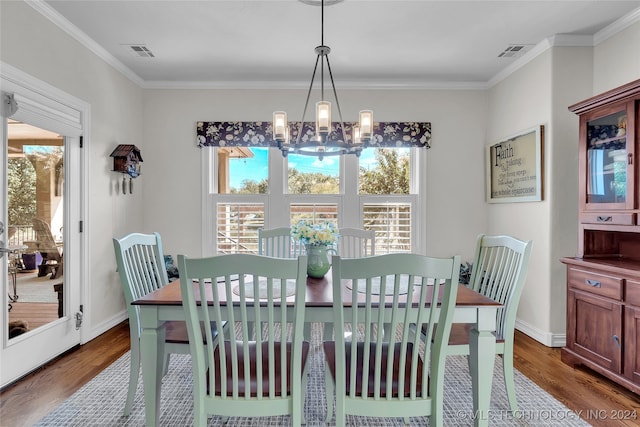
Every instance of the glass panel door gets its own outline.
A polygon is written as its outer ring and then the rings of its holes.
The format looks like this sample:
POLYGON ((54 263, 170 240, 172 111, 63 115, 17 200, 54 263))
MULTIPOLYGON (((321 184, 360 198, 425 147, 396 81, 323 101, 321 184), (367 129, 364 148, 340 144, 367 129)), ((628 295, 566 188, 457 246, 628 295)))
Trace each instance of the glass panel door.
POLYGON ((63 226, 64 222, 64 138, 57 134, 34 126, 8 119, 7 192, 7 247, 11 250, 8 261, 7 293, 9 298, 8 311, 8 336, 10 340, 41 327, 64 316, 63 296, 64 278, 63 266, 64 242, 63 226))
POLYGON ((587 122, 587 140, 586 201, 587 205, 605 207, 604 204, 610 205, 609 208, 618 206, 625 209, 628 199, 628 175, 627 171, 628 161, 627 136, 626 131, 627 113, 625 109, 587 122))

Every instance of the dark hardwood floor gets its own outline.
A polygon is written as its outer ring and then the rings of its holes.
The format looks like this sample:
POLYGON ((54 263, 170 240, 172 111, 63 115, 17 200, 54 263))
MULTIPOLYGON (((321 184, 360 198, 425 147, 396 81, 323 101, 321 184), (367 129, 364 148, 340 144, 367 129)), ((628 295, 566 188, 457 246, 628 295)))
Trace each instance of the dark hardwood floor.
MULTIPOLYGON (((525 420, 540 422, 546 416, 576 416, 580 414, 593 426, 640 426, 640 397, 587 369, 569 367, 560 361, 560 349, 546 347, 516 330, 515 365, 517 369, 572 410, 573 414, 548 414, 544 412, 546 408, 540 408, 539 414, 521 414, 525 420)), ((129 324, 125 322, 86 344, 65 354, 0 392, 0 426, 31 426, 123 354, 129 349, 129 324)))

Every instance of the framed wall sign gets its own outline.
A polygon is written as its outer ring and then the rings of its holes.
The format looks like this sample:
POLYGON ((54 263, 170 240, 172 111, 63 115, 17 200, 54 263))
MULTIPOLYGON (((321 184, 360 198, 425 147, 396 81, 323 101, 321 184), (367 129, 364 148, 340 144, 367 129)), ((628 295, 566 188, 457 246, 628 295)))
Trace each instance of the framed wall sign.
POLYGON ((543 162, 544 126, 540 125, 534 128, 526 130, 496 143, 488 145, 486 149, 486 197, 488 203, 501 203, 539 201, 543 200, 543 162))

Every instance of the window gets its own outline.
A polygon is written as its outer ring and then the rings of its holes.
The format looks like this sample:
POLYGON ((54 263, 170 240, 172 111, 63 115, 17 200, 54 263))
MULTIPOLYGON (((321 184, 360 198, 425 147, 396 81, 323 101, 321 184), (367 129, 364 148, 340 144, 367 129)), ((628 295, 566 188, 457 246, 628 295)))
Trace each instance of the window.
POLYGON ((376 233, 376 253, 407 252, 421 253, 424 246, 424 229, 416 220, 424 217, 426 197, 420 191, 424 189, 424 170, 416 165, 423 164, 426 150, 417 148, 366 148, 360 158, 349 156, 325 158, 322 162, 311 156, 291 155, 284 159, 276 148, 242 148, 249 151, 264 150, 265 152, 248 157, 230 158, 228 170, 220 155, 221 149, 206 148, 202 151, 207 153, 205 166, 211 181, 206 183, 208 203, 205 203, 204 229, 209 230, 211 237, 205 243, 205 253, 257 253, 257 230, 262 227, 266 228, 287 227, 303 218, 315 221, 327 220, 336 222, 339 228, 346 227, 373 229, 376 233), (239 166, 234 168, 232 162, 238 162, 239 166), (262 158, 261 163, 253 163, 262 158))
POLYGON ((363 228, 368 229, 374 229, 376 236, 375 253, 379 254, 399 252, 411 252, 411 222, 411 203, 386 203, 380 204, 368 203, 363 205, 363 228))
POLYGON ((257 253, 258 245, 258 229, 264 227, 264 204, 226 203, 219 203, 217 206, 217 235, 216 239, 217 245, 217 252, 221 254, 234 253, 257 253))
POLYGON ((338 204, 322 204, 300 203, 294 203, 290 205, 290 222, 292 225, 302 220, 306 220, 315 223, 326 221, 332 222, 338 224, 338 204))
POLYGON ((218 193, 223 194, 264 194, 269 192, 268 157, 269 152, 268 148, 252 147, 221 147, 217 148, 218 156, 218 166, 217 170, 218 176, 218 193))
POLYGON ((360 194, 375 194, 379 195, 396 194, 410 194, 411 173, 410 148, 365 148, 361 154, 359 164, 359 174, 358 181, 360 194))
POLYGON ((288 177, 287 181, 288 187, 288 193, 295 194, 336 194, 340 193, 340 177, 339 172, 340 158, 335 156, 326 157, 321 160, 319 158, 312 156, 288 154, 288 177))

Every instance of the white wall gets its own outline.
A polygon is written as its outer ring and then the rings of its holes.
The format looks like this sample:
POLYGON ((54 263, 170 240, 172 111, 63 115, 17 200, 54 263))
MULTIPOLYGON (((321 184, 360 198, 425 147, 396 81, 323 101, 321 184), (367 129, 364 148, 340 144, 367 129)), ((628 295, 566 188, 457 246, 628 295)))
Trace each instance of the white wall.
MULTIPOLYGON (((501 203, 488 205, 489 212, 488 233, 511 235, 523 240, 533 240, 533 244, 529 272, 518 310, 518 318, 542 334, 550 330, 549 310, 550 300, 549 274, 550 230, 550 218, 551 202, 549 196, 553 183, 549 183, 549 172, 547 167, 543 173, 544 189, 543 202, 501 203)), ((496 142, 528 129, 541 125, 545 126, 544 157, 544 166, 548 165, 553 143, 550 139, 551 117, 551 55, 549 49, 523 67, 489 89, 489 123, 486 140, 487 144, 496 142)))
MULTIPOLYGON (((174 255, 179 252, 200 257, 202 244, 201 175, 201 151, 195 144, 195 127, 197 121, 217 121, 236 120, 249 121, 270 120, 274 109, 285 109, 292 118, 300 115, 307 92, 294 90, 260 91, 224 90, 146 90, 144 96, 144 108, 145 138, 150 149, 145 153, 145 185, 144 190, 145 228, 162 232, 165 251, 174 255), (153 168, 146 167, 147 162, 154 164, 153 168)), ((464 259, 471 259, 477 233, 486 232, 487 217, 484 207, 484 173, 483 152, 487 104, 486 91, 339 91, 339 97, 345 120, 355 120, 357 111, 365 106, 375 111, 377 121, 430 121, 432 125, 432 147, 427 154, 427 181, 428 207, 425 221, 427 229, 427 253, 434 256, 462 255, 464 259)))
MULTIPOLYGON (((593 61, 594 74, 593 95, 601 93, 634 80, 640 79, 640 22, 637 22, 627 28, 622 32, 616 34, 599 43, 594 49, 594 63, 593 61)), ((640 9, 635 13, 640 16, 640 9)))
MULTIPOLYGON (((45 18, 25 3, 1 1, 0 6, 1 23, 0 32, 0 60, 84 101, 91 105, 91 134, 86 136, 86 149, 90 151, 87 172, 90 185, 89 211, 85 223, 86 229, 90 236, 90 251, 89 267, 91 282, 87 284, 88 296, 85 308, 85 318, 89 325, 89 339, 123 318, 125 305, 120 283, 115 270, 115 260, 111 239, 133 230, 142 229, 142 195, 139 191, 132 195, 122 195, 114 191, 115 183, 122 177, 112 172, 112 159, 108 156, 118 144, 134 144, 141 148, 144 159, 145 147, 143 140, 142 105, 142 90, 45 18)), ((144 176, 137 181, 139 190, 144 176)))
POLYGON ((551 202, 550 216, 549 281, 550 290, 549 309, 549 332, 554 335, 553 345, 564 345, 566 316, 566 266, 559 261, 562 257, 575 256, 577 252, 578 230, 578 137, 579 121, 577 116, 568 110, 568 106, 588 97, 592 83, 591 65, 593 58, 593 49, 589 47, 556 47, 552 49, 551 90, 551 111, 552 125, 550 131, 548 180, 549 185, 549 198, 551 202))

